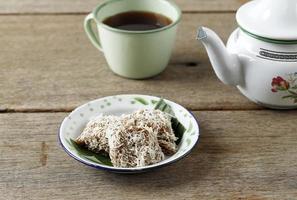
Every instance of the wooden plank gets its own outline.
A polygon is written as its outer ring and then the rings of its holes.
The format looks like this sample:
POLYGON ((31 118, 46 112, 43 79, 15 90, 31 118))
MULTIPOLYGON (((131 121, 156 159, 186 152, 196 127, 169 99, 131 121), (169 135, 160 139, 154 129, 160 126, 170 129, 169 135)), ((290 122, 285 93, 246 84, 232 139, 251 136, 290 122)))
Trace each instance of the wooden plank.
POLYGON ((8 109, 17 110, 72 110, 77 106, 90 100, 109 95, 128 93, 137 93, 161 96, 176 101, 193 110, 200 109, 258 109, 259 107, 249 101, 234 88, 222 84, 214 74, 204 48, 195 38, 197 26, 207 25, 217 31, 225 41, 235 27, 234 14, 185 14, 179 30, 176 44, 170 65, 163 73, 155 78, 141 81, 124 79, 115 75, 110 71, 102 54, 94 48, 88 40, 83 30, 82 23, 84 16, 62 15, 64 16, 4 16, 0 18, 0 46, 4 47, 0 56, 0 87, 0 106, 2 110, 8 109))
MULTIPOLYGON (((85 13, 89 12, 97 5, 103 2, 103 0, 87 0, 83 1, 77 0, 41 0, 37 1, 33 0, 24 0, 20 1, 18 0, 14 0, 6 1, 2 0, 0 3, 0 13, 4 14, 15 13, 85 13)), ((217 12, 226 11, 235 11, 242 4, 248 1, 248 0, 195 0, 186 0, 188 1, 180 0, 176 0, 176 2, 180 7, 183 11, 188 12, 188 11, 193 12, 202 12, 213 11, 217 12)))
POLYGON ((209 199, 295 199, 297 192, 297 147, 296 132, 297 128, 296 119, 297 111, 284 112, 272 111, 206 111, 193 113, 199 118, 201 130, 200 142, 188 157, 170 166, 149 173, 133 175, 121 175, 100 171, 84 166, 66 155, 57 143, 57 133, 60 122, 68 113, 34 113, 28 114, 20 113, 0 114, 0 187, 1 199, 9 200, 28 199, 126 199, 209 199))

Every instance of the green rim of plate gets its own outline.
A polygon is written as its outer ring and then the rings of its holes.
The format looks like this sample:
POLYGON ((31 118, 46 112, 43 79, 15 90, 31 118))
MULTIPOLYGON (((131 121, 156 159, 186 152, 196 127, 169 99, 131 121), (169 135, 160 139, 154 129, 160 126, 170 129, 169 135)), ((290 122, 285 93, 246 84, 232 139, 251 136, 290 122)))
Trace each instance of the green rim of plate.
POLYGON ((280 40, 272 39, 256 35, 246 30, 239 25, 239 27, 243 32, 252 37, 259 40, 270 43, 277 44, 292 45, 293 45, 297 44, 297 40, 280 40))

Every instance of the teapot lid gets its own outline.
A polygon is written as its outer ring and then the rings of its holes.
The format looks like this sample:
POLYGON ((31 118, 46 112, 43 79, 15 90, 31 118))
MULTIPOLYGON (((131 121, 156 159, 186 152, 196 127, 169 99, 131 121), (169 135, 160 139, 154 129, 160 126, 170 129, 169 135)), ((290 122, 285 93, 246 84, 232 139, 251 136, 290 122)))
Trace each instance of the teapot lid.
POLYGON ((253 36, 258 37, 265 39, 288 41, 297 40, 297 0, 254 0, 249 2, 238 9, 236 16, 237 22, 242 29, 253 36))

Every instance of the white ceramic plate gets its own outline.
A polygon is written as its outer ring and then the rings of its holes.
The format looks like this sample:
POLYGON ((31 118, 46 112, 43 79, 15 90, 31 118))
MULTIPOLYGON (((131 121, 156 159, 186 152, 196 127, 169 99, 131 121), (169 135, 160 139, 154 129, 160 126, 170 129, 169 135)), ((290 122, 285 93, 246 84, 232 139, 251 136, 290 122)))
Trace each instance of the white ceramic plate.
POLYGON ((91 119, 101 114, 108 115, 120 115, 126 113, 130 113, 136 110, 145 108, 150 109, 154 109, 156 102, 161 99, 158 97, 143 95, 118 95, 116 96, 111 96, 98 99, 87 103, 77 108, 64 119, 61 125, 59 133, 59 141, 64 150, 72 157, 78 161, 92 167, 119 173, 136 173, 145 171, 167 165, 177 161, 189 154, 198 141, 199 135, 199 128, 197 120, 194 117, 189 111, 180 105, 165 99, 165 102, 170 105, 180 123, 182 123, 186 130, 178 146, 178 151, 173 155, 158 163, 144 167, 124 168, 109 166, 103 163, 93 161, 80 155, 72 145, 70 139, 74 140, 79 136, 86 125, 91 119))

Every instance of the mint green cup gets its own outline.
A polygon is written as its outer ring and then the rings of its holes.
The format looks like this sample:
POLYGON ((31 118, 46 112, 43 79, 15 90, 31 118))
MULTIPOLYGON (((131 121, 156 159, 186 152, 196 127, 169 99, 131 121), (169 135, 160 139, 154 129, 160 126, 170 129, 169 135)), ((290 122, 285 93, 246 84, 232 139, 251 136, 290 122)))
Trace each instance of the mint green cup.
POLYGON ((107 62, 113 72, 124 77, 134 79, 142 79, 154 76, 160 73, 165 69, 169 62, 174 45, 177 27, 181 17, 181 12, 177 5, 170 1, 166 0, 109 0, 96 7, 85 19, 84 23, 84 27, 88 37, 93 45, 99 50, 103 52, 107 62), (104 24, 103 21, 107 18, 116 14, 129 11, 147 11, 161 14, 171 19, 172 23, 169 25, 158 29, 143 31, 128 31, 114 28, 104 24), (92 20, 96 22, 98 34, 92 29, 91 24, 92 20))

